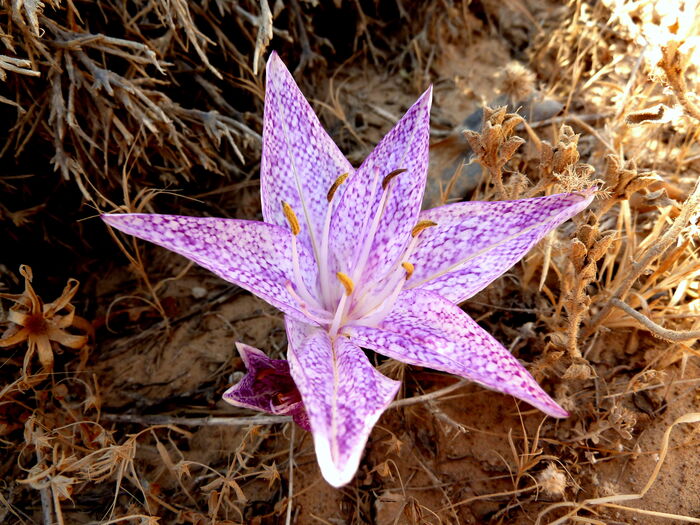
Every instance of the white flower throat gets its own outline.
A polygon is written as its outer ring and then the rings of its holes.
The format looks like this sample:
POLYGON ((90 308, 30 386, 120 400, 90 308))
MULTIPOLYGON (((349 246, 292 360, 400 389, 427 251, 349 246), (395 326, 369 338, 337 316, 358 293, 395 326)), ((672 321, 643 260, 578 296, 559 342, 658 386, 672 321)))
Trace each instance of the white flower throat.
MULTIPOLYGON (((314 254, 319 272, 314 288, 308 289, 304 282, 300 263, 297 237, 302 230, 293 208, 286 202, 282 202, 283 212, 292 233, 292 251, 293 277, 286 285, 289 292, 297 301, 305 314, 328 330, 333 338, 342 327, 349 324, 374 326, 383 320, 391 310, 406 282, 414 273, 414 265, 409 260, 418 242, 418 236, 424 230, 437 224, 431 221, 419 221, 412 230, 410 241, 386 272, 379 276, 365 276, 373 243, 392 188, 392 180, 407 170, 398 168, 381 179, 381 199, 370 221, 366 221, 360 236, 361 242, 355 258, 338 272, 331 269, 331 256, 329 239, 334 197, 338 189, 348 177, 348 173, 340 174, 327 193, 328 205, 324 221, 320 246, 312 242, 314 254)), ((378 188, 379 177, 374 178, 373 198, 378 188)))

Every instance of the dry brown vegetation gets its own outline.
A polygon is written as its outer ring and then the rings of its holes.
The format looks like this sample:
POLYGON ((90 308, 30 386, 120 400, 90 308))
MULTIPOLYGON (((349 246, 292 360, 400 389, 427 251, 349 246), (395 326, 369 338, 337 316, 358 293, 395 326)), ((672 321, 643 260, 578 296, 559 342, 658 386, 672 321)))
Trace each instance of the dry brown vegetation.
POLYGON ((0 491, 1 523, 450 523, 700 523, 700 389, 699 205, 700 143, 700 20, 697 2, 496 0, 423 2, 407 0, 309 2, 144 0, 89 2, 77 0, 0 0, 0 491), (258 300, 159 248, 111 233, 95 217, 98 212, 123 210, 259 218, 258 182, 264 61, 271 48, 280 52, 350 161, 357 164, 429 82, 435 85, 428 203, 522 198, 598 185, 600 192, 591 208, 547 238, 510 272, 464 305, 467 311, 515 353, 572 416, 559 422, 513 400, 447 375, 375 358, 384 373, 405 380, 401 395, 375 428, 356 479, 341 491, 330 488, 319 476, 310 436, 284 418, 260 416, 223 405, 221 392, 241 376, 243 366, 233 347, 236 339, 282 356, 285 340, 280 314, 258 300))

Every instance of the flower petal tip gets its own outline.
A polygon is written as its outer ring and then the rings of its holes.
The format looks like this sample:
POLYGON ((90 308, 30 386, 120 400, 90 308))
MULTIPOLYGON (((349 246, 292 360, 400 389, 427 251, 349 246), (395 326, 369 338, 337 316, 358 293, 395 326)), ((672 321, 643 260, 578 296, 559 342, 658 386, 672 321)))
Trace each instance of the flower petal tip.
POLYGON ((431 83, 428 88, 424 91, 414 104, 416 106, 422 105, 426 106, 428 111, 429 111, 432 105, 433 93, 433 86, 431 83))
POLYGON ((546 405, 548 406, 544 406, 536 407, 551 417, 561 419, 569 417, 570 413, 553 401, 552 401, 546 405))
POLYGON ((266 71, 268 75, 275 72, 286 71, 288 72, 288 69, 284 63, 281 59, 276 51, 272 51, 268 59, 266 66, 266 71))
POLYGON ((236 342, 235 345, 238 352, 246 367, 249 368, 250 358, 251 355, 257 355, 266 358, 266 354, 260 350, 256 348, 246 344, 240 342, 236 342))
POLYGON ((100 217, 105 223, 114 228, 121 229, 127 224, 130 217, 133 217, 138 214, 120 213, 108 213, 106 214, 101 214, 100 217))
POLYGON ((237 385, 234 385, 230 387, 222 394, 222 398, 227 402, 235 406, 237 406, 238 405, 236 396, 235 395, 237 387, 237 385))
POLYGON ((353 478, 359 466, 360 457, 363 450, 362 446, 353 451, 343 464, 337 464, 333 459, 331 452, 331 444, 328 437, 314 432, 314 445, 319 466, 322 475, 327 482, 335 488, 339 488, 350 482, 353 478))

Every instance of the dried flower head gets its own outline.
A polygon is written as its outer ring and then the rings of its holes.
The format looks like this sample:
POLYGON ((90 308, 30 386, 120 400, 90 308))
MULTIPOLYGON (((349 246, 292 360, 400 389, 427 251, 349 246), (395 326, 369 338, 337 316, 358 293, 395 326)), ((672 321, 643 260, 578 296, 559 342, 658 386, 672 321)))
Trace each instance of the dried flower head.
POLYGON ((556 464, 551 461, 547 466, 537 477, 538 483, 543 491, 548 497, 561 498, 564 494, 567 484, 566 476, 564 472, 558 468, 556 464))
POLYGON ((508 98, 512 102, 521 101, 527 98, 534 92, 535 86, 535 74, 521 63, 514 61, 506 65, 501 74, 501 90, 508 98))
POLYGON ((61 345, 78 351, 86 345, 91 327, 86 320, 75 315, 75 307, 70 303, 78 289, 79 281, 70 278, 60 297, 51 303, 45 304, 33 289, 31 282, 33 277, 31 267, 22 264, 19 270, 25 281, 25 291, 21 294, 0 294, 0 298, 8 299, 16 303, 10 308, 7 318, 11 325, 0 338, 0 348, 6 348, 27 342, 28 348, 24 358, 23 375, 25 379, 30 375, 30 367, 32 356, 36 353, 45 372, 53 369, 55 345, 61 345), (71 328, 77 328, 86 333, 80 335, 72 334, 67 330, 71 328))

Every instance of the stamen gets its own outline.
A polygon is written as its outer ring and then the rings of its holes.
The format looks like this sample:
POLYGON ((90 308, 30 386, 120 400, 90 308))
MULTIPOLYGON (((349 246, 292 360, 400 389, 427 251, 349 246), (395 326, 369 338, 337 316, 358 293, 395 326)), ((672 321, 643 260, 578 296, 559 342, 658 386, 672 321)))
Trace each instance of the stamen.
POLYGON ((390 297, 397 296, 403 287, 405 282, 414 274, 415 266, 410 262, 407 261, 400 264, 406 273, 402 275, 398 264, 388 273, 382 288, 371 293, 365 293, 356 299, 355 305, 349 315, 354 318, 363 318, 380 308, 390 297), (373 298, 374 302, 370 302, 373 298))
POLYGON ((415 249, 419 242, 418 235, 424 230, 438 224, 432 221, 425 220, 418 223, 413 229, 412 234, 412 238, 403 254, 398 259, 382 279, 384 283, 383 287, 368 298, 366 293, 356 299, 352 314, 357 318, 361 318, 380 307, 390 295, 397 295, 404 283, 411 278, 415 270, 414 265, 406 260, 411 257, 415 249), (370 299, 375 299, 375 302, 370 306, 367 304, 370 299))
POLYGON ((286 202, 282 201, 283 212, 289 224, 291 230, 294 236, 298 235, 300 232, 300 227, 298 219, 291 206, 286 202))
POLYGON ((384 178, 382 182, 382 189, 385 190, 392 179, 396 177, 398 175, 402 173, 407 171, 407 169, 401 168, 402 169, 397 169, 391 172, 387 175, 384 178))
POLYGON ((418 235, 424 230, 430 227, 437 226, 437 222, 427 220, 423 220, 418 222, 412 230, 411 234, 414 238, 418 235))
POLYGON ((344 173, 337 178, 334 182, 329 190, 327 195, 327 199, 329 203, 331 202, 337 189, 344 183, 347 178, 349 174, 348 173, 344 173))
POLYGON ((336 275, 339 280, 344 287, 346 292, 348 296, 352 294, 354 289, 354 283, 350 277, 346 274, 342 272, 337 272, 336 275))

